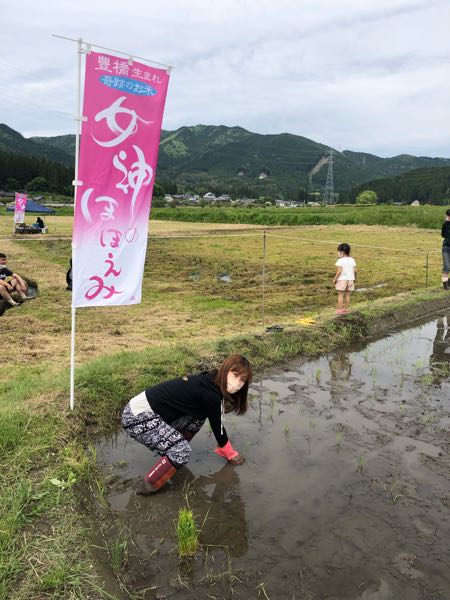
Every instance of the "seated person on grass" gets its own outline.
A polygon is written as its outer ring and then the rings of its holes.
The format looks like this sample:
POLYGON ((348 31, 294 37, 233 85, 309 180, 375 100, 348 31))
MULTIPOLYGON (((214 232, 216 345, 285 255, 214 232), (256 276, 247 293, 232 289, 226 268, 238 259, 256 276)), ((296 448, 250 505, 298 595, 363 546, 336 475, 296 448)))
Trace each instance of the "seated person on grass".
POLYGON ((38 215, 36 222, 31 226, 34 228, 42 229, 41 230, 41 231, 43 234, 46 228, 43 219, 39 216, 38 215))
POLYGON ((7 301, 12 307, 18 306, 18 303, 12 298, 10 294, 14 291, 12 287, 9 284, 2 280, 0 280, 0 297, 7 301))
POLYGON ((9 269, 6 265, 7 258, 5 254, 0 253, 0 278, 1 294, 5 299, 5 291, 7 301, 13 306, 16 304, 9 294, 15 291, 19 294, 21 301, 28 300, 27 294, 28 288, 26 283, 20 276, 9 269))

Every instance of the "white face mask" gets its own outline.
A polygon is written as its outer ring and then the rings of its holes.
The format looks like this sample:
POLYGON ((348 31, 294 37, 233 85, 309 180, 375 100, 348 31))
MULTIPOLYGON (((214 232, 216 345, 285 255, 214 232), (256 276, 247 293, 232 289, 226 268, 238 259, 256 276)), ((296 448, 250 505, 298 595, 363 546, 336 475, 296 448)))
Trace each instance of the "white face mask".
POLYGON ((245 382, 245 381, 242 380, 240 376, 235 374, 231 371, 229 371, 227 375, 227 391, 228 393, 233 394, 237 392, 244 386, 245 382))

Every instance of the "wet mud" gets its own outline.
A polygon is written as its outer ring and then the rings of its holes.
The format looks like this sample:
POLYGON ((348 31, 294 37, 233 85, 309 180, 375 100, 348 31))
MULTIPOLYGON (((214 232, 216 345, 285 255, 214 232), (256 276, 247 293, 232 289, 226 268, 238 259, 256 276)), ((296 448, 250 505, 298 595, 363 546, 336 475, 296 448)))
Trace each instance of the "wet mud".
POLYGON ((231 441, 247 459, 239 468, 226 465, 212 451, 215 445, 206 425, 194 439, 191 460, 160 493, 147 498, 134 493, 155 458, 153 454, 122 433, 98 445, 98 457, 107 475, 107 499, 115 521, 111 529, 111 544, 120 526, 128 535, 128 559, 120 577, 132 591, 146 590, 143 598, 313 600, 450 600, 450 313, 415 327, 343 352, 335 352, 313 361, 295 361, 266 374, 252 385, 251 408, 245 417, 227 416, 226 425, 231 441), (188 502, 201 528, 201 547, 195 559, 179 561, 173 527, 179 509, 188 502))

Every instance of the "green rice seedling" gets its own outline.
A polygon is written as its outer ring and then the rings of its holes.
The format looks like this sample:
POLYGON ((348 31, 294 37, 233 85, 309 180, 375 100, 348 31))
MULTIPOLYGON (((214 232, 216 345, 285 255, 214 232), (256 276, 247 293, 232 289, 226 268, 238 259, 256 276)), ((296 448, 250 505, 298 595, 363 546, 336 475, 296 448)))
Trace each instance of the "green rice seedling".
POLYGON ((271 392, 269 396, 269 407, 270 409, 268 418, 273 422, 274 418, 275 410, 275 406, 276 398, 277 394, 272 392, 271 392), (276 395, 271 395, 274 394, 276 395))
POLYGON ((176 532, 178 553, 180 558, 194 557, 196 553, 199 545, 199 532, 196 526, 194 515, 189 508, 181 508, 178 515, 178 520, 176 526, 176 532))
POLYGON ((424 415, 422 415, 422 421, 424 424, 426 426, 430 428, 431 431, 433 424, 435 417, 435 416, 432 412, 426 411, 424 415))
POLYGON ((110 559, 112 568, 115 575, 119 577, 122 570, 125 566, 128 560, 128 537, 122 530, 115 539, 109 548, 110 559))
POLYGON ((435 369, 435 371, 439 374, 443 376, 449 376, 450 374, 450 363, 439 363, 438 367, 436 364, 435 369))
MULTIPOLYGON (((230 595, 229 598, 233 596, 234 592, 233 583, 236 581, 242 584, 242 580, 233 574, 231 556, 228 547, 223 545, 210 544, 203 547, 206 549, 205 558, 205 567, 206 575, 199 582, 206 581, 211 585, 214 585, 215 583, 228 581, 230 595), (223 571, 220 570, 215 573, 214 567, 210 567, 210 562, 215 563, 213 555, 211 561, 209 561, 209 548, 220 548, 224 550, 227 556, 227 561, 228 569, 223 571)), ((209 596, 207 597, 216 598, 213 596, 209 596)))
POLYGON ((283 430, 286 438, 289 436, 290 429, 289 425, 286 425, 283 430))
POLYGON ((358 456, 357 461, 357 465, 356 472, 358 472, 362 473, 364 468, 365 460, 365 455, 362 453, 358 456))
POLYGON ((315 373, 315 377, 317 384, 320 384, 322 372, 322 370, 321 368, 317 368, 315 373))
POLYGON ((336 445, 337 453, 339 454, 341 447, 341 443, 344 435, 343 432, 336 432, 336 445))
POLYGON ((276 400, 278 395, 276 392, 270 392, 269 396, 269 400, 270 414, 273 415, 274 413, 276 400))
POLYGON ((311 438, 310 434, 305 434, 304 437, 307 441, 308 445, 308 454, 312 453, 311 452, 310 440, 311 438))
POLYGON ((95 494, 100 505, 105 509, 109 508, 108 502, 106 497, 107 495, 106 485, 104 480, 99 478, 94 478, 95 490, 95 494))
POLYGON ((271 404, 274 404, 278 396, 278 393, 275 391, 270 391, 269 396, 269 400, 271 404))
POLYGON ((397 480, 390 484, 389 489, 390 494, 393 506, 397 503, 398 499, 402 497, 402 494, 397 494, 395 491, 397 487, 400 482, 401 481, 397 480))
POLYGON ((420 382, 423 386, 429 386, 433 384, 433 375, 430 373, 426 374, 425 374, 421 377, 420 382))
POLYGON ((316 429, 317 425, 317 424, 313 419, 309 419, 309 429, 310 431, 314 431, 316 429))
POLYGON ((425 365, 425 361, 423 359, 419 359, 413 364, 414 372, 415 370, 415 375, 417 378, 419 374, 422 369, 424 369, 425 365))
POLYGON ((418 359, 415 364, 414 362, 414 366, 416 370, 420 370, 425 367, 425 362, 423 359, 418 359))

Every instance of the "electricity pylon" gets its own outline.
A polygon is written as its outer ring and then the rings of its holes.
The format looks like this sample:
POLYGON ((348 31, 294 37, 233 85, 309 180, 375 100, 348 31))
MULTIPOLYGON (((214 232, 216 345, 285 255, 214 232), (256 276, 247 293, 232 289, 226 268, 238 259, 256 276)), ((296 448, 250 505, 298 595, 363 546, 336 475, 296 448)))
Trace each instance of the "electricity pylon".
POLYGON ((325 205, 330 205, 335 203, 334 185, 333 164, 333 149, 330 149, 328 164, 328 169, 325 187, 323 200, 325 205))

